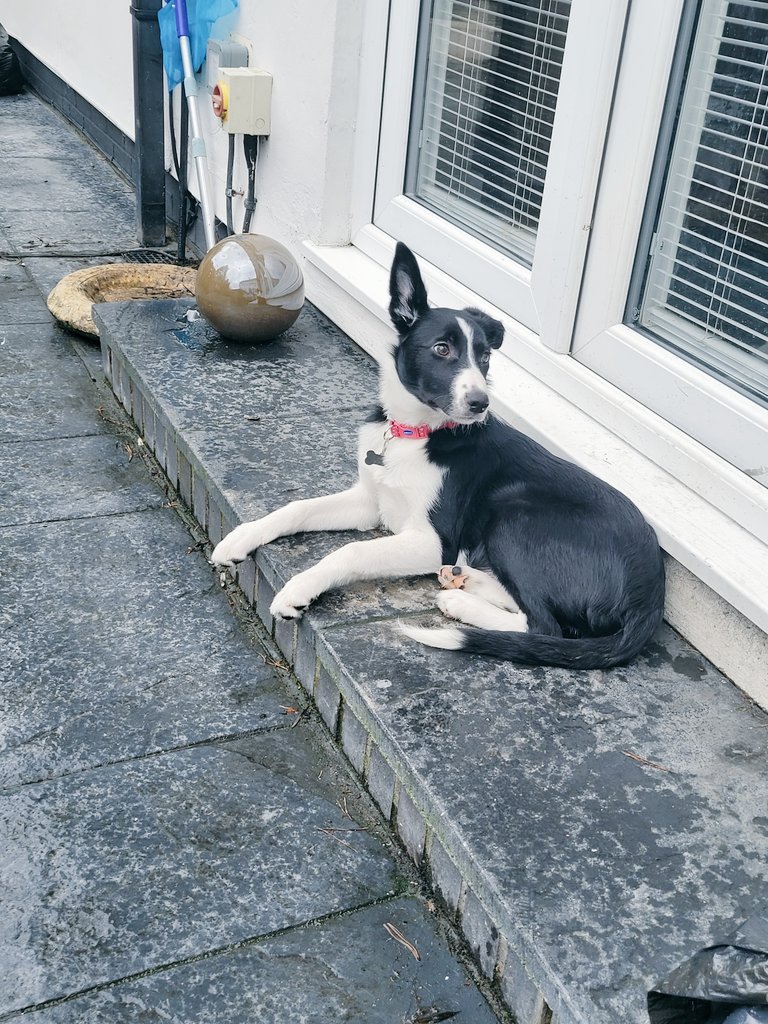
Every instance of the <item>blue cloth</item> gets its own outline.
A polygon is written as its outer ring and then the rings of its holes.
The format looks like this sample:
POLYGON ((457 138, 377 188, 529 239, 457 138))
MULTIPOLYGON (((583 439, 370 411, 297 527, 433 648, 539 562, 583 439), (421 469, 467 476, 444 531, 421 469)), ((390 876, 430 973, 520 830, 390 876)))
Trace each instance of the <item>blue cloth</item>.
MULTIPOLYGON (((190 34, 190 45, 194 72, 199 71, 205 59, 207 42, 211 35, 212 25, 220 18, 234 11, 238 6, 238 0, 187 0, 187 9, 190 34)), ((175 0, 169 0, 158 12, 158 18, 163 56, 163 62, 169 90, 173 90, 182 81, 184 76, 175 20, 175 0)))

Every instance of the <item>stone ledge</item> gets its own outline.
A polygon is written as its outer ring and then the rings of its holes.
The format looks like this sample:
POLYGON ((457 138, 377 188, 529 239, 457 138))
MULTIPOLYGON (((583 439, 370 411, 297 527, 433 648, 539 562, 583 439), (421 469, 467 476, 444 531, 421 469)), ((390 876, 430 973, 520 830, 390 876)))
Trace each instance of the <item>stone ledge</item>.
MULTIPOLYGON (((322 598, 299 625, 272 622, 267 608, 277 587, 346 538, 322 533, 277 542, 237 569, 237 579, 316 703, 324 720, 410 853, 432 879, 435 889, 521 1024, 646 1023, 645 992, 655 980, 767 898, 763 868, 768 852, 768 820, 754 810, 768 806, 768 783, 761 769, 768 747, 766 716, 666 626, 636 664, 609 672, 570 673, 560 669, 529 669, 414 647, 391 629, 397 616, 431 608, 435 587, 425 579, 358 587, 322 598)), ((187 302, 167 302, 104 305, 98 309, 105 373, 161 465, 214 543, 237 522, 257 516, 291 499, 341 489, 354 477, 355 424, 374 391, 374 370, 369 360, 311 306, 281 341, 256 349, 222 344, 203 323, 186 323, 187 302)))

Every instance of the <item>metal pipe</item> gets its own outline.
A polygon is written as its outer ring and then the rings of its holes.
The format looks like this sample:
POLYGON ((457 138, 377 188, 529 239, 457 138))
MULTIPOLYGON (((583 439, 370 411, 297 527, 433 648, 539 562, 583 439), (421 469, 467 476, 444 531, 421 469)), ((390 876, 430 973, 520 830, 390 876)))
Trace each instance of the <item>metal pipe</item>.
POLYGON ((180 47, 191 133, 191 151, 194 159, 201 205, 206 248, 210 249, 216 243, 214 211, 208 175, 206 148, 202 133, 198 104, 197 85, 192 62, 186 4, 186 0, 174 0, 177 33, 180 47))
POLYGON ((166 240, 165 172, 164 155, 163 67, 157 13, 161 5, 160 0, 134 0, 130 8, 133 19, 134 112, 135 122, 135 162, 134 181, 136 193, 138 238, 142 245, 163 246, 166 240))

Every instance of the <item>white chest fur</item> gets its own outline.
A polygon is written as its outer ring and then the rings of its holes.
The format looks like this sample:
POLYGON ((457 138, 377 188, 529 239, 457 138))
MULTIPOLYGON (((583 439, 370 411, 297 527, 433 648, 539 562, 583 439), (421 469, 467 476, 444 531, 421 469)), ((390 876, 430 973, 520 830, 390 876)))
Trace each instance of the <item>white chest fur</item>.
POLYGON ((359 434, 359 469, 361 481, 375 493, 382 526, 394 533, 398 533, 407 528, 428 528, 428 514, 440 491, 445 471, 429 462, 425 450, 427 440, 392 438, 385 444, 384 428, 383 424, 365 424, 359 434), (384 465, 365 464, 366 452, 383 453, 384 465))

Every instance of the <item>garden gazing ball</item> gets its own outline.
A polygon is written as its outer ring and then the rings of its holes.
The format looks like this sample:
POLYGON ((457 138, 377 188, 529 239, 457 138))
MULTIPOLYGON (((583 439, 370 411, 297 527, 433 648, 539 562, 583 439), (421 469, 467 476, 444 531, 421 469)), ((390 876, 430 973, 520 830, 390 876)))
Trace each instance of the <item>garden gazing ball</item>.
POLYGON ((304 286, 302 273, 297 261, 284 245, 264 235, 246 233, 225 238, 210 249, 198 267, 196 283, 196 298, 200 313, 223 337, 240 342, 263 342, 271 340, 289 328, 297 318, 304 303, 304 286))

